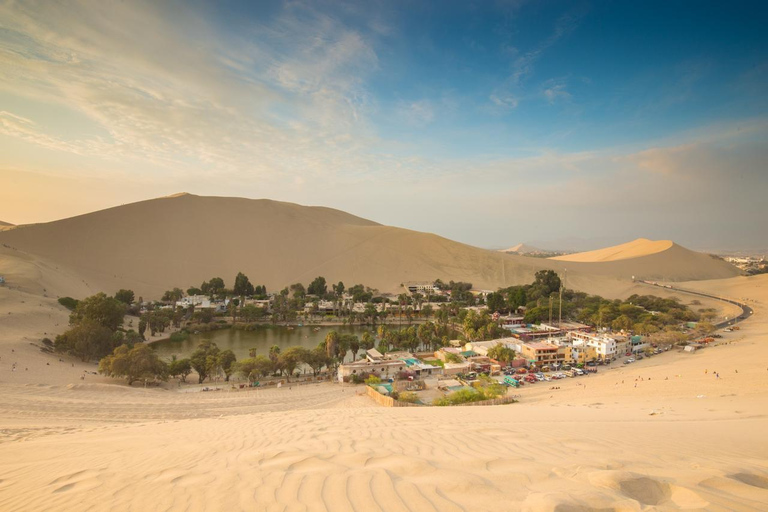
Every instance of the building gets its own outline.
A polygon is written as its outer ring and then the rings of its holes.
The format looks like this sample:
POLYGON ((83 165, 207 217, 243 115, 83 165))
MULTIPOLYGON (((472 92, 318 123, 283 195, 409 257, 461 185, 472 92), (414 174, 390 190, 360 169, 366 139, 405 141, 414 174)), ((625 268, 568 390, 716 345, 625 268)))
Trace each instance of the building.
POLYGON ((466 343, 464 347, 464 351, 472 351, 481 356, 487 356, 489 350, 498 345, 502 345, 513 350, 518 353, 520 352, 520 341, 516 338, 503 338, 495 340, 472 342, 466 343))
POLYGON ((243 305, 251 305, 265 309, 269 309, 272 301, 268 299, 254 299, 246 298, 243 303, 243 305))
POLYGON ((554 364, 562 364, 566 358, 566 351, 565 347, 560 347, 551 343, 535 341, 523 343, 521 347, 523 357, 531 363, 540 366, 554 364))
POLYGON ((615 338, 603 335, 580 332, 568 332, 568 339, 572 341, 574 347, 583 346, 590 347, 594 349, 595 354, 593 358, 597 358, 605 360, 618 356, 618 345, 615 338))
POLYGON ((189 308, 187 307, 193 306, 197 308, 202 308, 204 309, 213 307, 209 297, 205 295, 194 295, 190 296, 184 297, 182 299, 176 302, 176 307, 189 308))
POLYGON ((398 360, 383 360, 374 362, 366 359, 339 365, 338 372, 338 377, 340 381, 349 379, 353 375, 358 375, 373 374, 383 379, 394 378, 400 372, 407 371, 407 366, 404 361, 398 360))
POLYGON ((443 373, 443 368, 440 366, 428 364, 414 357, 402 359, 402 360, 407 366, 407 370, 414 373, 418 377, 422 377, 434 375, 439 375, 443 373))
POLYGON ((516 315, 508 315, 506 316, 500 316, 498 320, 501 326, 506 329, 511 330, 518 327, 525 327, 524 317, 516 315))
POLYGON ((453 375, 464 373, 468 373, 472 369, 471 363, 465 361, 460 363, 444 363, 443 374, 448 376, 453 375))
POLYGON ((411 282, 405 284, 405 286, 411 294, 417 293, 426 294, 431 294, 438 293, 440 290, 436 287, 434 283, 422 282, 411 282))
POLYGON ((454 347, 444 347, 437 350, 434 354, 434 356, 441 361, 446 362, 449 358, 448 354, 452 354, 452 355, 457 357, 461 360, 463 360, 461 353, 461 349, 454 347))

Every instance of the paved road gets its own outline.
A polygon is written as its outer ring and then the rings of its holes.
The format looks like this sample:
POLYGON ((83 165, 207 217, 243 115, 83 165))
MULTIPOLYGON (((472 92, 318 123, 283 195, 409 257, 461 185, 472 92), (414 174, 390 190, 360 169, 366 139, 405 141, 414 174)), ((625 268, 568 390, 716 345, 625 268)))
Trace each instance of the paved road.
POLYGON ((679 292, 694 295, 705 297, 736 305, 740 307, 742 312, 738 317, 715 324, 716 329, 724 328, 728 326, 745 320, 753 314, 753 309, 748 305, 735 300, 718 296, 697 291, 683 289, 671 286, 672 285, 663 285, 653 282, 640 280, 639 282, 645 284, 679 292))

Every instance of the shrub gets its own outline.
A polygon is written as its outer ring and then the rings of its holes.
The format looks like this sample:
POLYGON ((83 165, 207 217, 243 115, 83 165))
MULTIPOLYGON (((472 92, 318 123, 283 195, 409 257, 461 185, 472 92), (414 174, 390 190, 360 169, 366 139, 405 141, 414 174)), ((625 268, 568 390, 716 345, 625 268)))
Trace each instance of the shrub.
POLYGON ((500 397, 507 391, 501 384, 493 384, 488 386, 469 389, 462 389, 454 392, 444 397, 438 398, 433 401, 433 405, 438 406, 447 406, 493 399, 500 397))
POLYGON ((382 382, 380 378, 378 376, 374 375, 369 375, 365 380, 366 384, 371 386, 380 384, 382 382))
POLYGON ((79 302, 79 301, 71 297, 62 297, 58 299, 59 304, 60 304, 71 311, 75 310, 79 302))
POLYGON ((187 332, 183 331, 178 331, 180 332, 175 332, 170 335, 169 340, 175 342, 179 342, 188 339, 189 335, 187 332))
POLYGON ((403 402, 410 403, 417 403, 418 401, 418 397, 416 393, 414 392, 408 391, 404 391, 399 394, 398 400, 403 402))

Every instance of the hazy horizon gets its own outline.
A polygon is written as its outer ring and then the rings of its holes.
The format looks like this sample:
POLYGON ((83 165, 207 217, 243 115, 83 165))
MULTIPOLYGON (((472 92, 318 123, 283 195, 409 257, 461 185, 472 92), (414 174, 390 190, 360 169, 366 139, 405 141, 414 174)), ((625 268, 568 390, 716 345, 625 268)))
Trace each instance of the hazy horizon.
POLYGON ((768 243, 768 200, 768 86, 767 8, 760 2, 721 4, 571 2, 567 3, 505 2, 470 5, 460 3, 228 2, 217 4, 83 2, 79 3, 19 2, 0 5, 0 181, 0 220, 17 224, 43 222, 184 191, 194 194, 262 198, 335 208, 388 225, 429 232, 479 247, 499 248, 520 243, 556 245, 568 240, 625 242, 639 237, 671 240, 698 250, 763 250, 768 243))

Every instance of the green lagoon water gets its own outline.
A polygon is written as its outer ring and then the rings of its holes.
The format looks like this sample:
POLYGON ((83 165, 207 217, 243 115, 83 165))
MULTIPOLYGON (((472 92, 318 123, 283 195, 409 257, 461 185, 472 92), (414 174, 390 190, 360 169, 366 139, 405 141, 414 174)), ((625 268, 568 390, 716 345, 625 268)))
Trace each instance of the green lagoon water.
MULTIPOLYGON (((162 359, 170 359, 173 354, 180 358, 187 357, 194 351, 201 341, 209 340, 215 343, 222 350, 231 349, 238 359, 249 357, 249 350, 255 347, 257 355, 267 356, 271 346, 276 345, 283 351, 292 346, 300 346, 310 349, 315 348, 320 342, 324 340, 327 333, 334 330, 341 334, 353 334, 359 337, 367 330, 373 333, 370 326, 320 326, 316 332, 312 326, 295 327, 291 330, 284 326, 259 326, 254 330, 250 331, 230 329, 225 329, 190 335, 188 339, 181 341, 164 340, 153 344, 158 354, 162 359)), ((347 358, 351 360, 351 354, 347 358)))

